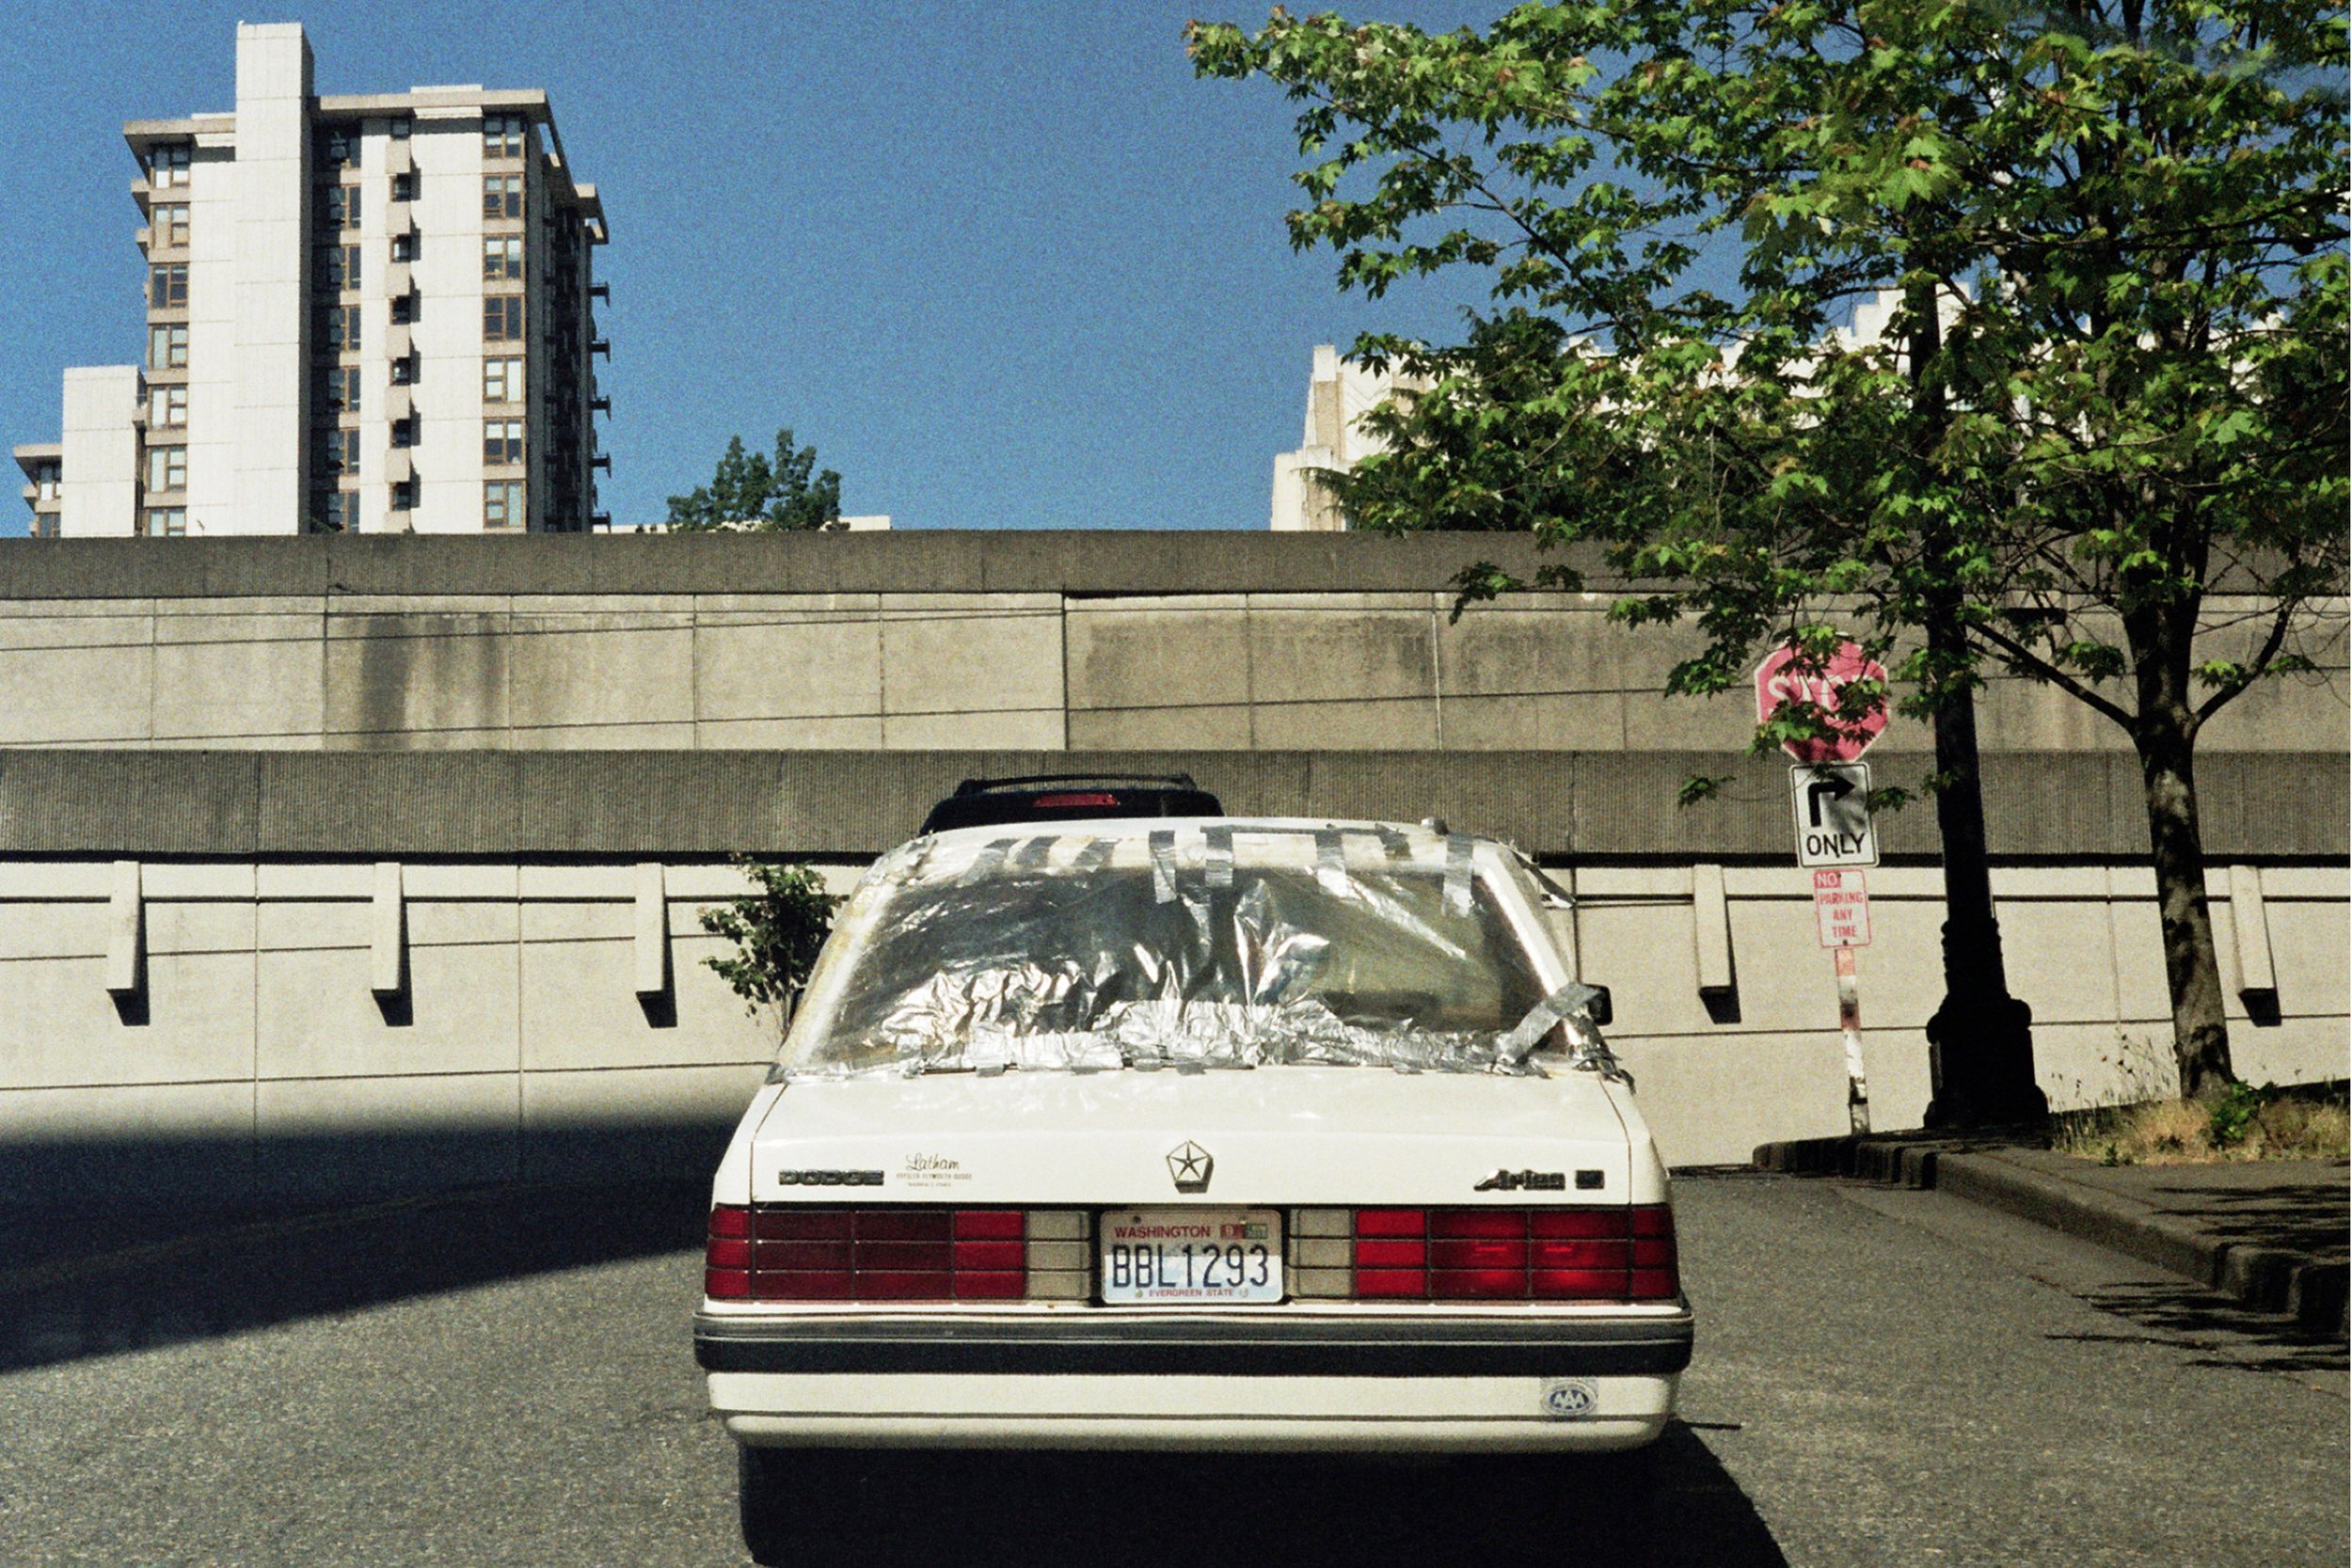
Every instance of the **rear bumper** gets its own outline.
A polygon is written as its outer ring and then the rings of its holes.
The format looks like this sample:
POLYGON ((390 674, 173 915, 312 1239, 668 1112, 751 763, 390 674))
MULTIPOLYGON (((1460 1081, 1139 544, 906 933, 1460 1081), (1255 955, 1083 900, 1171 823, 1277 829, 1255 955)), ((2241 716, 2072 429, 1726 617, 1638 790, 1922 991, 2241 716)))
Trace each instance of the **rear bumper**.
POLYGON ((949 1314, 887 1319, 696 1316, 696 1360, 707 1371, 806 1374, 1454 1378, 1672 1375, 1688 1367, 1693 1322, 1686 1307, 1667 1316, 1422 1319, 1364 1316, 1279 1319, 1263 1314, 1182 1318, 1099 1310, 1045 1317, 967 1318, 949 1314))
POLYGON ((1688 1311, 1638 1317, 1417 1321, 1401 1318, 1171 1318, 1097 1311, 1039 1320, 697 1318, 696 1356, 708 1372, 712 1407, 738 1440, 754 1445, 1104 1447, 1415 1450, 1623 1449, 1653 1440, 1671 1416, 1678 1375, 1690 1358, 1692 1324, 1688 1311))

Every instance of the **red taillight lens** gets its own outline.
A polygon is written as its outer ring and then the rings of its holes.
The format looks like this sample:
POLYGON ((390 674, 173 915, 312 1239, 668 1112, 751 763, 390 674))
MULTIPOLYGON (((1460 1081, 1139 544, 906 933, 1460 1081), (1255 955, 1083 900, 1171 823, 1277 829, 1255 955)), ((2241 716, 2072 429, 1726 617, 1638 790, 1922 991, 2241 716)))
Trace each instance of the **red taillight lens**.
POLYGON ((1422 1237, 1427 1232, 1425 1212, 1418 1210, 1362 1210, 1356 1212, 1356 1234, 1360 1237, 1422 1237))
POLYGON ((1635 1207, 1480 1208, 1421 1211, 1363 1209, 1354 1213, 1354 1295, 1369 1299, 1609 1301, 1672 1300, 1679 1291, 1671 1209, 1659 1205, 1635 1207))
POLYGON ((751 1212, 747 1207, 720 1205, 710 1211, 707 1232, 705 1284, 706 1295, 719 1299, 741 1299, 751 1294, 751 1212))
POLYGON ((706 1292, 714 1298, 797 1301, 1020 1299, 1027 1294, 1026 1212, 1021 1210, 953 1210, 907 1207, 864 1208, 776 1205, 714 1207, 707 1246, 706 1292))
POLYGON ((1073 791, 1040 795, 1033 798, 1032 805, 1038 809, 1105 808, 1117 807, 1120 800, 1116 793, 1104 791, 1073 791))

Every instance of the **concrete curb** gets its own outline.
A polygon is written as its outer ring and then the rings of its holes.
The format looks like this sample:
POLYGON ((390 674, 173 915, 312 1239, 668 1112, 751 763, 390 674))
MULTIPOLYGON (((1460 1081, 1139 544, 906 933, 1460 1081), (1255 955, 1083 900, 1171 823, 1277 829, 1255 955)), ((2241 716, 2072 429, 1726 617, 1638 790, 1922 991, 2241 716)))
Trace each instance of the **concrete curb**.
POLYGON ((1756 1168, 1788 1174, 1836 1175, 1917 1189, 1931 1188, 2049 1227, 2192 1278, 2260 1311, 2287 1315, 2314 1332, 2344 1332, 2347 1323, 2347 1263, 2287 1250, 2221 1238, 2176 1216, 2043 1173, 2003 1156, 2005 1143, 1991 1138, 1949 1139, 1925 1133, 1891 1136, 1828 1138, 1766 1144, 1754 1152, 1756 1168))

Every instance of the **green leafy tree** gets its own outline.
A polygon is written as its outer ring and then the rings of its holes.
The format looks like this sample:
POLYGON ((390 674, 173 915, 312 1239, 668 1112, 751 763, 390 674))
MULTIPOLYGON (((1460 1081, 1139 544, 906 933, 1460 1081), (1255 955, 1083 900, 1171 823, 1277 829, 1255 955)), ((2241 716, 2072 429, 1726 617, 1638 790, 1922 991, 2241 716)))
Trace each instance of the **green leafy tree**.
MULTIPOLYGON (((1361 526, 1518 528, 1551 545, 1585 545, 1649 591, 1615 606, 1624 620, 1695 625, 1706 644, 1673 671, 1671 690, 1723 692, 1775 642, 1822 654, 1849 630, 1892 663, 1898 690, 1852 689, 1848 713, 1788 712, 1757 734, 1759 749, 1893 700, 1936 723, 1938 811, 1949 867, 1981 854, 1971 693, 1990 669, 2053 685, 2123 728, 2140 760, 2183 1086, 2211 1098, 2233 1078, 2205 887, 2193 757, 2200 728, 2257 683, 2310 669, 2313 640, 2341 634, 2347 495, 2344 17, 2333 0, 2081 0, 2049 6, 1871 0, 1599 0, 1517 6, 1486 31, 1445 34, 1277 12, 1261 32, 1195 24, 1188 39, 1202 74, 1273 79, 1297 100, 1304 201, 1288 218, 1294 245, 1337 251, 1341 284, 1376 297, 1399 280, 1462 268, 1485 275, 1491 296, 1456 344, 1367 335, 1356 353, 1408 371, 1427 388, 1376 414, 1392 450, 1327 481, 1361 526), (1842 329, 1860 307, 1875 330, 1842 329)), ((1463 582, 1471 598, 1523 586, 1488 568, 1463 582)), ((1537 574, 1541 586, 1581 583, 1565 560, 1537 574)))
POLYGON ((763 1007, 774 1009, 781 1024, 805 987, 833 922, 839 897, 825 893, 820 874, 807 863, 739 855, 734 863, 754 882, 754 892, 699 913, 703 930, 737 943, 734 955, 704 959, 746 1004, 747 1011, 756 1016, 763 1007))
POLYGON ((787 427, 776 434, 773 455, 747 453, 740 436, 733 436, 720 460, 710 484, 668 499, 668 531, 685 532, 728 530, 765 531, 833 530, 840 526, 840 475, 830 469, 817 471, 815 448, 796 446, 792 430, 787 427))

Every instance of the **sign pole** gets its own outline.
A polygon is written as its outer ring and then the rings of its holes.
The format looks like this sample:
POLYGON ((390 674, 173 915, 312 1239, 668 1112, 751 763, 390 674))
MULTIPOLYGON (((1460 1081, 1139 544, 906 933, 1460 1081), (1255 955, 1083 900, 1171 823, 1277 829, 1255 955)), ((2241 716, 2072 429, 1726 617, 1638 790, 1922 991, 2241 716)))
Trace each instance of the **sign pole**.
POLYGON ((1839 946, 1834 951, 1840 1022, 1848 1077, 1850 1123, 1851 1132, 1859 1135, 1870 1132, 1868 1095, 1862 1045, 1856 950, 1851 946, 1839 946))

